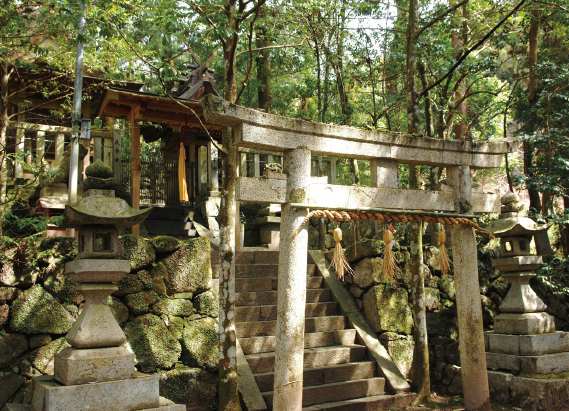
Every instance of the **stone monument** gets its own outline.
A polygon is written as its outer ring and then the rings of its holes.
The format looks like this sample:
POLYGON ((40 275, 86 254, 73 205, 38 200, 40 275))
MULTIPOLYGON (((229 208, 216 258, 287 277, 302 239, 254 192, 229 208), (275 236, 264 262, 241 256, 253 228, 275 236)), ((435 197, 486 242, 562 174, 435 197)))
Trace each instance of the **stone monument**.
POLYGON ((124 199, 116 198, 109 176, 109 167, 100 161, 91 165, 86 171, 89 189, 84 194, 83 198, 74 205, 66 205, 64 216, 66 228, 78 228, 78 260, 66 263, 66 272, 72 280, 78 283, 77 289, 84 297, 86 302, 81 313, 66 336, 70 345, 55 356, 53 376, 49 375, 34 378, 32 388, 32 405, 6 404, 5 411, 77 411, 98 410, 112 411, 153 410, 184 411, 186 406, 175 404, 159 396, 159 376, 135 372, 135 355, 122 345, 126 340, 126 336, 115 319, 107 303, 109 296, 118 289, 117 283, 130 271, 130 261, 119 259, 121 254, 118 230, 140 224, 153 209, 137 210, 130 208, 124 199))
POLYGON ((541 225, 528 218, 519 215, 520 208, 518 196, 509 191, 501 199, 502 204, 500 218, 489 225, 488 230, 500 239, 500 248, 501 258, 494 259, 492 265, 502 273, 503 277, 511 283, 511 288, 499 308, 501 312, 495 319, 493 332, 486 333, 486 354, 491 398, 496 401, 510 402, 525 409, 542 410, 553 409, 569 405, 568 394, 569 383, 563 374, 569 371, 569 333, 555 331, 554 318, 545 312, 547 307, 531 288, 529 281, 536 275, 535 271, 542 263, 542 256, 531 255, 530 248, 532 237, 547 230, 549 225, 541 225))

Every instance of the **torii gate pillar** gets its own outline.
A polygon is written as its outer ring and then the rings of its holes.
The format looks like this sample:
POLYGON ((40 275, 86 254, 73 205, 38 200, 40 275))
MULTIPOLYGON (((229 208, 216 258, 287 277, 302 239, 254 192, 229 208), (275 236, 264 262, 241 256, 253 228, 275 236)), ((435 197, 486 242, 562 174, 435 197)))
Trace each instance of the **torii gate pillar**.
POLYGON ((307 268, 308 234, 307 230, 299 230, 304 219, 308 213, 308 209, 293 209, 289 203, 305 203, 308 199, 310 184, 311 151, 305 149, 285 150, 284 172, 288 175, 286 189, 286 202, 283 206, 281 216, 279 268, 278 273, 278 292, 275 365, 273 411, 300 411, 302 407, 303 373, 304 338, 307 268))
MULTIPOLYGON (((477 251, 474 229, 464 225, 452 225, 452 245, 459 329, 459 344, 465 409, 469 411, 490 411, 489 391, 483 328, 483 320, 479 286, 477 251)), ((457 194, 457 211, 462 214, 472 214, 472 196, 470 167, 466 166, 447 167, 447 178, 457 194)))

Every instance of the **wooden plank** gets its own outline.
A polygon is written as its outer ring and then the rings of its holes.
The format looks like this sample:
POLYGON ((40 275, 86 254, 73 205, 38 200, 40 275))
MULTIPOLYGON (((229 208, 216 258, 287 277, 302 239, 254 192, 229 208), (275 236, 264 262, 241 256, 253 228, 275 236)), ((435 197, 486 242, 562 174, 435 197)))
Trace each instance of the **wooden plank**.
MULTIPOLYGON (((340 207, 371 207, 407 210, 416 210, 450 212, 455 211, 455 193, 451 191, 437 191, 415 190, 360 186, 347 186, 327 184, 313 184, 310 189, 310 204, 321 205, 331 208, 340 207)), ((236 187, 236 201, 285 204, 286 180, 269 179, 249 177, 238 177, 236 187)), ((499 195, 474 193, 474 212, 499 212, 499 195)))

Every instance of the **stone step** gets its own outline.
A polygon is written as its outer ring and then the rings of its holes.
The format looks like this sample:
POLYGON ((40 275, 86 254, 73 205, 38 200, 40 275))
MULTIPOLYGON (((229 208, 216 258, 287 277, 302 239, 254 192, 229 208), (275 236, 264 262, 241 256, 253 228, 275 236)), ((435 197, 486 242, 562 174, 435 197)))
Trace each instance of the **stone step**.
MULTIPOLYGON (((309 333, 305 333, 304 338, 305 343, 304 348, 311 348, 336 345, 352 345, 355 343, 356 331, 355 329, 345 329, 343 330, 338 330, 322 331, 309 333)), ((258 336, 254 337, 239 338, 239 341, 245 354, 253 354, 271 352, 275 350, 275 336, 258 336)))
MULTIPOLYGON (((276 332, 276 327, 277 321, 257 321, 255 322, 241 322, 236 324, 236 332, 238 338, 243 338, 263 336, 274 336, 276 332)), ((344 329, 345 325, 345 316, 329 316, 327 317, 313 317, 305 319, 305 333, 309 333, 329 331, 340 330, 344 329)))
MULTIPOLYGON (((364 397, 375 396, 384 394, 385 384, 384 378, 378 377, 363 380, 345 381, 336 383, 307 387, 303 387, 303 394, 302 403, 303 407, 319 404, 326 402, 335 402, 364 397)), ((261 393, 267 404, 272 404, 273 398, 273 392, 261 393)))
MULTIPOLYGON (((278 278, 278 264, 236 264, 236 278, 278 278)), ((215 256, 212 251, 211 257, 212 274, 214 278, 219 278, 219 255, 215 256)), ((310 277, 314 276, 316 272, 316 264, 307 264, 307 276, 310 277)))
MULTIPOLYGON (((376 363, 370 361, 368 362, 359 362, 340 364, 330 366, 315 368, 305 368, 303 372, 303 387, 335 383, 350 380, 359 380, 375 377, 376 363)), ((255 375, 255 379, 261 392, 273 391, 274 375, 273 371, 267 373, 259 374, 255 375)))
MULTIPOLYGON (((240 292, 236 293, 236 300, 235 302, 236 306, 246 306, 269 305, 277 305, 277 291, 267 291, 265 292, 240 292)), ((306 302, 309 303, 326 302, 331 300, 331 294, 330 289, 311 289, 306 291, 306 302)))
MULTIPOLYGON (((236 264, 271 264, 278 265, 279 251, 273 251, 260 248, 254 249, 250 248, 246 251, 237 251, 236 256, 236 264)), ((212 260, 219 259, 219 251, 211 251, 212 260)))
POLYGON ((194 211, 192 208, 188 207, 172 206, 161 207, 153 206, 152 211, 145 221, 157 220, 178 221, 189 221, 192 217, 193 219, 194 211))
MULTIPOLYGON (((236 292, 248 292, 271 291, 277 290, 278 278, 236 278, 235 288, 236 292)), ((323 277, 317 276, 312 277, 307 277, 307 289, 318 289, 322 287, 323 283, 323 277)))
MULTIPOLYGON (((345 346, 330 346, 306 349, 304 351, 304 368, 316 368, 345 363, 361 361, 366 354, 366 347, 361 345, 353 345, 345 346)), ((260 374, 274 371, 274 366, 275 352, 270 353, 253 354, 245 356, 254 375, 255 374, 260 374)))
POLYGON ((144 223, 147 230, 164 230, 162 231, 171 230, 189 230, 193 228, 193 224, 191 221, 187 222, 179 221, 154 220, 153 220, 145 220, 144 223))
MULTIPOLYGON (((264 305, 262 306, 250 306, 236 307, 236 321, 239 322, 264 321, 276 320, 277 316, 277 305, 264 305)), ((305 307, 305 317, 311 317, 330 316, 338 314, 338 309, 337 302, 330 302, 307 303, 305 307)))
POLYGON ((303 408, 304 411, 318 411, 322 410, 333 411, 367 411, 390 410, 397 410, 404 409, 411 405, 416 396, 414 393, 403 393, 405 394, 387 395, 381 395, 358 398, 334 402, 323 403, 303 408))

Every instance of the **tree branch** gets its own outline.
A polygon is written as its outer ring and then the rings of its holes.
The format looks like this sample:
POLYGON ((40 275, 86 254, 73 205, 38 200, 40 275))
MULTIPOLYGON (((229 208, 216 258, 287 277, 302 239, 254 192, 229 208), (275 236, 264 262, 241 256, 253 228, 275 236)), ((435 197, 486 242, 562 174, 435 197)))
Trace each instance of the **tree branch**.
POLYGON ((435 18, 433 19, 428 23, 417 31, 416 36, 417 37, 418 37, 426 30, 432 26, 457 9, 468 2, 470 0, 464 0, 459 3, 448 9, 444 12, 435 18))
POLYGON ((304 37, 300 43, 295 44, 277 45, 261 47, 257 48, 253 48, 249 50, 245 50, 237 53, 236 58, 250 51, 253 52, 265 50, 269 49, 288 48, 293 48, 302 46, 307 39, 309 37, 304 37))
POLYGON ((422 97, 430 90, 438 85, 445 79, 451 75, 462 63, 466 58, 466 57, 479 47, 487 40, 491 37, 493 33, 505 23, 527 0, 522 0, 495 26, 479 41, 473 46, 463 53, 457 61, 449 70, 446 74, 437 80, 421 92, 420 95, 422 97))

